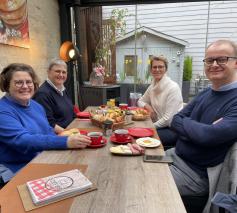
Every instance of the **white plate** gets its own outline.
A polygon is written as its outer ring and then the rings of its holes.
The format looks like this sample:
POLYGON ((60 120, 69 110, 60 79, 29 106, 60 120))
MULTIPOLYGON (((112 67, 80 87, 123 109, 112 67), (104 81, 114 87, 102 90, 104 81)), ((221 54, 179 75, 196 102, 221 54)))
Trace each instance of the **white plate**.
POLYGON ((136 154, 132 153, 132 152, 128 146, 126 145, 118 145, 120 146, 110 147, 110 152, 117 155, 125 155, 132 156, 141 155, 141 153, 136 154))
POLYGON ((160 145, 161 144, 160 140, 154 138, 148 137, 142 137, 144 138, 140 138, 136 140, 136 143, 141 146, 146 147, 156 147, 160 145))

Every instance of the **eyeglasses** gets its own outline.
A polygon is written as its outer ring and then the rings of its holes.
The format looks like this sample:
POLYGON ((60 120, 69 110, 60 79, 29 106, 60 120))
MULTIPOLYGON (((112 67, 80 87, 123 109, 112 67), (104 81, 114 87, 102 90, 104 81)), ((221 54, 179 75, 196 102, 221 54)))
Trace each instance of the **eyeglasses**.
POLYGON ((24 82, 28 87, 32 87, 34 85, 33 81, 29 80, 23 81, 25 80, 18 80, 14 81, 14 83, 17 88, 21 88, 24 86, 24 82))
POLYGON ((233 57, 223 56, 222 57, 212 58, 206 58, 202 61, 206 64, 205 65, 209 66, 213 65, 213 64, 215 60, 218 65, 223 65, 227 64, 228 60, 231 59, 237 59, 237 57, 233 57))
POLYGON ((152 66, 152 69, 158 69, 156 68, 161 69, 162 69, 166 66, 160 66, 162 65, 158 66, 152 66))

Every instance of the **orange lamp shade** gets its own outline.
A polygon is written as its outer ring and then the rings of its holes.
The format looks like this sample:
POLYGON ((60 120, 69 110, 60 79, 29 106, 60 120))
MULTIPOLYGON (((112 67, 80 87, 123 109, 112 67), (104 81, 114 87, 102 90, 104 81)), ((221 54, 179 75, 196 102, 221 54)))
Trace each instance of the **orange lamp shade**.
POLYGON ((72 60, 76 60, 79 56, 80 57, 79 51, 77 47, 71 42, 70 41, 66 41, 61 45, 60 50, 60 57, 63 61, 67 62, 72 60))

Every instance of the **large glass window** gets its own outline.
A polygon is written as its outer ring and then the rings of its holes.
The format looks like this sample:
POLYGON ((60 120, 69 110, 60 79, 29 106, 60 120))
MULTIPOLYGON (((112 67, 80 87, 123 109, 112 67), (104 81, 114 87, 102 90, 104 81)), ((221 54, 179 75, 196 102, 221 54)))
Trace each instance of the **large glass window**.
POLYGON ((182 87, 183 64, 184 58, 186 55, 193 57, 193 67, 194 75, 204 75, 203 70, 203 64, 202 60, 204 56, 206 43, 208 44, 213 41, 222 38, 230 38, 236 42, 237 25, 235 25, 237 17, 237 1, 209 1, 204 2, 189 2, 154 4, 128 5, 105 6, 92 8, 81 8, 81 26, 80 35, 82 39, 81 44, 82 63, 81 67, 85 70, 84 81, 88 80, 90 71, 92 71, 93 63, 100 62, 106 69, 107 79, 111 77, 118 80, 113 83, 129 82, 134 84, 137 79, 140 82, 147 82, 147 77, 149 69, 148 61, 151 55, 164 55, 168 60, 169 64, 167 74, 182 87), (117 77, 125 75, 125 79, 117 77), (136 60, 138 64, 134 64, 136 60))

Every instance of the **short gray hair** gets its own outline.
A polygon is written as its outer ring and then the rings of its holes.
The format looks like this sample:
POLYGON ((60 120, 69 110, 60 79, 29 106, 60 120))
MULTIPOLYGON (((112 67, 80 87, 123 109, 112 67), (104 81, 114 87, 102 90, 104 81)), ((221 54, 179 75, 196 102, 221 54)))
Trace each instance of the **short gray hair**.
POLYGON ((237 46, 235 42, 230 40, 225 39, 221 39, 216 41, 215 41, 208 45, 207 49, 206 50, 213 45, 217 45, 226 44, 230 45, 232 47, 234 51, 234 56, 237 56, 237 46))
POLYGON ((63 60, 59 59, 55 58, 57 59, 52 59, 48 67, 48 70, 51 70, 54 65, 62 65, 66 67, 67 69, 67 65, 63 60))

